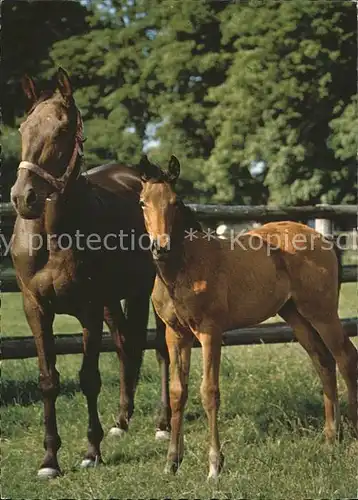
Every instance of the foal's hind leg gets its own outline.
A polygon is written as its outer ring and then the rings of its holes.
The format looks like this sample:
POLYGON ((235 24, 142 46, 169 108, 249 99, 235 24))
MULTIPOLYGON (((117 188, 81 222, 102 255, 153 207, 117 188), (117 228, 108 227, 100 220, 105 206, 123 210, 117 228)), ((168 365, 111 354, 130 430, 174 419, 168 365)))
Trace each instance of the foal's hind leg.
POLYGON ((356 437, 358 437, 358 416, 357 393, 358 361, 358 354, 357 350, 344 331, 342 327, 341 323, 337 314, 328 312, 328 316, 324 317, 313 317, 312 315, 308 318, 310 322, 318 332, 323 341, 331 352, 335 359, 346 384, 348 392, 348 407, 349 417, 356 437))
POLYGON ((315 330, 311 325, 298 311, 293 301, 289 300, 279 312, 280 316, 293 328, 296 338, 308 353, 319 376, 323 385, 325 414, 325 436, 328 441, 334 440, 339 424, 339 406, 337 396, 336 365, 333 357, 315 330))

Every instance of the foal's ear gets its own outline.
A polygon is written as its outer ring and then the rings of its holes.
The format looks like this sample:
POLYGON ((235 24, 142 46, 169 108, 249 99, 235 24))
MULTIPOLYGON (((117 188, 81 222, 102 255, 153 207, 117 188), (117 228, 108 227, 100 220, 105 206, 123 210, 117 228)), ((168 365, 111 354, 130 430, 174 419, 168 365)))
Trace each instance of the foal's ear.
POLYGON ((34 82, 32 78, 25 74, 22 78, 21 80, 22 88, 31 106, 35 103, 37 99, 37 95, 34 82))
POLYGON ((169 162, 168 169, 168 178, 170 183, 174 184, 177 180, 180 174, 180 164, 178 159, 173 155, 172 155, 169 162))
POLYGON ((61 67, 59 67, 57 73, 57 86, 60 92, 65 99, 68 100, 72 97, 73 93, 72 87, 68 73, 61 67))
POLYGON ((142 154, 138 165, 142 181, 148 181, 151 177, 152 164, 150 162, 146 154, 142 154))

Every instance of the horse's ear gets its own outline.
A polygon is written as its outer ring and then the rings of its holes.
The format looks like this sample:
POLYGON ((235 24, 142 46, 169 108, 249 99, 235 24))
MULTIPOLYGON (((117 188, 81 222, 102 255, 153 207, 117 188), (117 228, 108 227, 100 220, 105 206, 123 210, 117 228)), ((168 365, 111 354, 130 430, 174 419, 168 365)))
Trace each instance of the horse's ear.
POLYGON ((151 168, 152 166, 146 154, 142 154, 138 165, 142 181, 148 181, 151 177, 151 168))
POLYGON ((168 169, 168 174, 169 182, 173 184, 176 182, 180 174, 180 164, 178 159, 173 155, 172 155, 169 162, 168 169))
POLYGON ((37 98, 37 96, 35 86, 33 79, 26 74, 22 77, 21 81, 22 87, 25 94, 30 104, 31 105, 32 105, 36 102, 37 98))
POLYGON ((59 67, 57 73, 57 86, 62 96, 67 100, 68 100, 72 97, 73 93, 72 87, 68 73, 61 67, 59 67))

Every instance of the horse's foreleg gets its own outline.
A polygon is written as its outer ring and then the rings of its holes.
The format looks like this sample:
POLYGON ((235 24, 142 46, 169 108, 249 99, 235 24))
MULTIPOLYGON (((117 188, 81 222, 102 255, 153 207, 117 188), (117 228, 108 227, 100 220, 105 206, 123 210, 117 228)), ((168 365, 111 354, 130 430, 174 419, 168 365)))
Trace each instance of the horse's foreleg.
POLYGON ((170 420, 171 416, 169 396, 169 354, 165 339, 165 325, 153 308, 155 314, 157 338, 158 346, 156 350, 156 357, 159 365, 161 378, 161 395, 160 410, 157 423, 156 438, 158 440, 166 440, 170 438, 170 420))
POLYGON ((165 469, 165 473, 175 473, 178 469, 183 459, 184 451, 184 442, 183 423, 184 411, 188 395, 188 383, 190 367, 191 350, 193 342, 193 336, 190 332, 186 332, 178 334, 171 328, 167 325, 166 332, 166 340, 169 352, 170 362, 170 395, 171 417, 171 433, 165 469))
POLYGON ((202 346, 203 368, 203 378, 200 390, 203 406, 207 415, 210 435, 209 464, 209 473, 208 478, 216 479, 222 468, 224 458, 220 450, 220 445, 217 419, 220 403, 219 376, 220 369, 221 347, 222 337, 220 333, 216 331, 210 331, 203 333, 195 333, 202 346))
POLYGON ((88 430, 87 434, 89 443, 87 452, 84 459, 81 464, 81 467, 88 467, 96 465, 101 462, 100 444, 104 435, 102 427, 98 416, 97 401, 101 386, 101 379, 99 371, 99 358, 102 334, 103 314, 103 309, 94 309, 91 311, 87 311, 79 317, 83 328, 83 348, 84 352, 82 365, 79 374, 81 389, 87 400, 88 414, 88 430))
POLYGON ((39 387, 41 391, 44 404, 44 423, 45 427, 44 446, 46 451, 44 459, 38 472, 38 477, 43 478, 52 478, 60 475, 60 470, 57 457, 57 453, 61 445, 61 440, 57 428, 55 403, 59 392, 59 374, 55 368, 56 362, 56 358, 52 326, 54 318, 54 314, 41 306, 33 294, 27 296, 26 291, 23 295, 24 311, 35 340, 38 358, 39 372, 39 387))

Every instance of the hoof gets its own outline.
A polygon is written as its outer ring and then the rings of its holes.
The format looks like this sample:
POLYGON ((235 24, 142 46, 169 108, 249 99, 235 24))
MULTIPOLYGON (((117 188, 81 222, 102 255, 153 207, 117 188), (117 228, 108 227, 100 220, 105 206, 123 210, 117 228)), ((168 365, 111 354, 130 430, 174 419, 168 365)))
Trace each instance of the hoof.
POLYGON ((45 467, 38 470, 37 477, 40 479, 52 479, 60 476, 61 474, 59 470, 54 468, 49 467, 45 467))
POLYGON ((216 453, 214 453, 210 452, 209 457, 209 473, 207 477, 207 480, 211 481, 212 480, 217 480, 222 469, 224 464, 224 455, 220 452, 219 456, 217 457, 216 453))
POLYGON ((208 473, 207 480, 210 481, 216 481, 218 479, 219 475, 219 471, 215 469, 216 470, 212 469, 214 470, 210 470, 209 475, 208 473))
POLYGON ((108 435, 113 437, 120 438, 124 437, 127 431, 124 430, 118 427, 112 427, 109 431, 108 435))
POLYGON ((80 465, 81 468, 84 469, 88 468, 95 467, 101 463, 101 461, 99 457, 96 457, 96 459, 88 458, 83 459, 80 465))
POLYGON ((168 431, 164 430, 157 429, 155 436, 155 440, 160 441, 166 441, 170 439, 170 434, 168 431))
POLYGON ((175 462, 171 462, 167 463, 164 469, 164 474, 169 475, 175 475, 177 472, 179 468, 179 464, 175 462))

